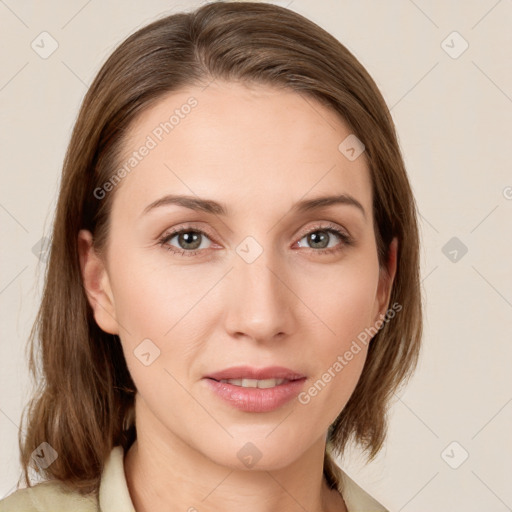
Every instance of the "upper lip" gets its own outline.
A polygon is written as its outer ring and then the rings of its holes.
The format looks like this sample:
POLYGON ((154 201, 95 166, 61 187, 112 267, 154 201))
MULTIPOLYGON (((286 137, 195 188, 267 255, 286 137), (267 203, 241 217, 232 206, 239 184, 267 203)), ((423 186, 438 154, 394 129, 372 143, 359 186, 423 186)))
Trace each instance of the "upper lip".
POLYGON ((295 380, 305 378, 305 375, 285 367, 276 366, 261 368, 256 368, 248 366, 236 366, 206 375, 205 378, 210 378, 215 380, 236 379, 254 379, 258 380, 271 379, 278 379, 295 380))

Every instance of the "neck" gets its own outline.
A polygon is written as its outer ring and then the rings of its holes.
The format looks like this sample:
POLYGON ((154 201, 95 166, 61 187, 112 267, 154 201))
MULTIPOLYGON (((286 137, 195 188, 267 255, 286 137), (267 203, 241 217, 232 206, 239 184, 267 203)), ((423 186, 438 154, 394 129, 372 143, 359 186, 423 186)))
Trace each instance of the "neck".
POLYGON ((304 453, 288 466, 273 470, 259 470, 255 468, 243 470, 218 464, 160 425, 144 420, 148 416, 136 414, 137 439, 126 453, 124 464, 126 479, 132 501, 137 512, 162 512, 170 510, 180 510, 190 512, 237 512, 242 509, 251 512, 296 512, 306 510, 312 512, 347 512, 346 507, 337 489, 329 489, 323 473, 325 438, 321 437, 304 453))

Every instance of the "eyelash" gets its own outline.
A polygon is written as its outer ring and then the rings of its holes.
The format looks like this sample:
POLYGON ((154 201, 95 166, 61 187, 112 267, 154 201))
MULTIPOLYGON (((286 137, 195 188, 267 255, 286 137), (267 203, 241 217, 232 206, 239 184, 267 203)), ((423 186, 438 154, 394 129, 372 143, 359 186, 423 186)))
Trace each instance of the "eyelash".
MULTIPOLYGON (((343 250, 344 247, 353 245, 353 239, 348 235, 333 225, 329 224, 325 225, 321 224, 316 226, 301 236, 299 240, 309 235, 318 231, 324 231, 338 236, 343 242, 340 246, 324 249, 316 249, 310 248, 310 250, 321 255, 328 255, 343 250)), ((194 256, 205 249, 199 249, 187 251, 178 249, 168 243, 174 236, 189 232, 198 233, 205 236, 210 239, 211 237, 205 232, 199 229, 188 227, 177 229, 163 235, 158 242, 163 248, 177 255, 187 256, 194 256)))

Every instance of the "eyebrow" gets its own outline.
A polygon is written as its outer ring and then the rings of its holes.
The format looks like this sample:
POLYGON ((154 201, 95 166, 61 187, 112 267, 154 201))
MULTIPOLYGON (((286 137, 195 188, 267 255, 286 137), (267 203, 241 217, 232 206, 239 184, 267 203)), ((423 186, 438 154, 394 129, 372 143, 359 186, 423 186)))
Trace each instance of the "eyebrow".
MULTIPOLYGON (((178 195, 170 194, 158 199, 150 204, 143 210, 142 215, 146 214, 150 211, 162 206, 175 205, 187 208, 196 211, 202 211, 210 214, 227 216, 229 213, 229 208, 225 205, 216 201, 197 197, 198 196, 178 195)), ((294 204, 290 213, 302 213, 335 205, 347 205, 356 207, 366 220, 366 211, 359 201, 349 194, 339 194, 301 200, 294 204)))

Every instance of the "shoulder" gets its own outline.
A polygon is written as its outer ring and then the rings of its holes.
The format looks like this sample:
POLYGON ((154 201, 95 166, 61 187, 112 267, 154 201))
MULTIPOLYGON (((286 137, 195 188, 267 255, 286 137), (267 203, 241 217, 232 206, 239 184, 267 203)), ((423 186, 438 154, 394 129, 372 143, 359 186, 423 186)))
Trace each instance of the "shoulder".
POLYGON ((85 496, 73 491, 59 481, 45 481, 30 487, 19 489, 0 501, 0 512, 98 512, 98 498, 94 496, 85 496))

